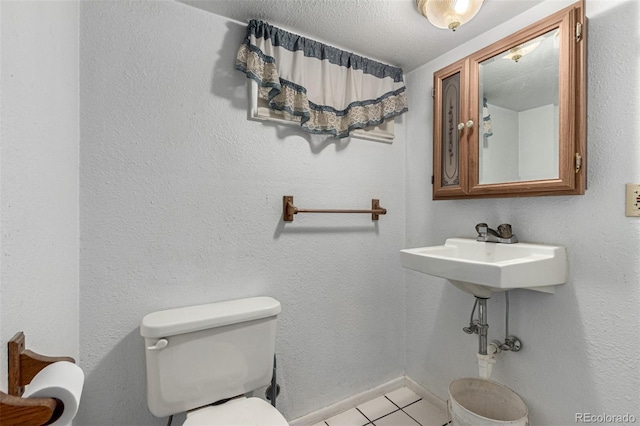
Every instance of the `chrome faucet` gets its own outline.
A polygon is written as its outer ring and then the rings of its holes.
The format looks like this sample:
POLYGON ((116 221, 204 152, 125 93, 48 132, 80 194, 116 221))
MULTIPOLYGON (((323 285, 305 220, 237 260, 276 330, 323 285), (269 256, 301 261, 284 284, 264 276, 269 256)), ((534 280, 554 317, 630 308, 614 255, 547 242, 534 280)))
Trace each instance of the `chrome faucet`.
POLYGON ((486 242, 490 242, 510 244, 519 242, 516 237, 512 232, 511 224, 502 224, 498 226, 497 231, 490 228, 488 226, 486 223, 478 223, 475 228, 478 233, 477 241, 486 242))

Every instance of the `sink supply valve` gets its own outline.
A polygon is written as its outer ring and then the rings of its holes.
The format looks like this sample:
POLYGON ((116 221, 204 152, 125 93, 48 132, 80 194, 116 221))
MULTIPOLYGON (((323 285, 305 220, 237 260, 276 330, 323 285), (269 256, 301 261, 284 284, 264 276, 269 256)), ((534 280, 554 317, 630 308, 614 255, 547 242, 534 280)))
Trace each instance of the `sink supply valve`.
POLYGON ((520 350, 522 346, 521 342, 517 337, 513 336, 508 336, 507 338, 506 336, 504 343, 501 344, 499 348, 500 350, 516 352, 520 351, 520 350))
POLYGON ((469 326, 467 327, 463 327, 463 331, 468 334, 477 334, 479 333, 479 329, 478 327, 479 321, 473 319, 478 302, 478 298, 476 298, 475 301, 470 318, 469 326))
POLYGON ((522 344, 520 340, 515 336, 509 335, 509 291, 506 291, 505 294, 505 340, 503 344, 501 344, 500 349, 508 351, 517 352, 521 350, 522 344))
POLYGON ((478 334, 478 326, 477 321, 473 321, 468 327, 463 327, 463 331, 468 334, 478 334))

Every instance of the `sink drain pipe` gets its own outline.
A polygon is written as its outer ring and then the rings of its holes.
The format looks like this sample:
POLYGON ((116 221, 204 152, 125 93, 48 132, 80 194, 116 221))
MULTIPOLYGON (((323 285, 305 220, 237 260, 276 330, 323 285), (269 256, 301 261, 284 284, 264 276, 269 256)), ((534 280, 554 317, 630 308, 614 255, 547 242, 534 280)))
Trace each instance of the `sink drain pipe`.
POLYGON ((487 341, 488 329, 489 327, 487 323, 487 300, 489 299, 477 297, 478 305, 479 320, 478 324, 479 344, 479 348, 478 353, 481 355, 487 355, 487 341))
POLYGON ((479 338, 479 343, 477 356, 478 360, 479 376, 488 380, 491 376, 493 364, 495 364, 495 354, 504 350, 518 352, 521 348, 521 342, 517 337, 509 335, 509 297, 507 290, 505 294, 506 307, 505 316, 505 343, 495 340, 488 344, 488 330, 489 326, 487 322, 487 298, 477 297, 475 301, 471 315, 469 327, 463 327, 463 331, 468 334, 478 334, 479 338), (478 320, 473 319, 476 308, 478 308, 478 320))
POLYGON ((488 329, 489 327, 487 323, 487 298, 483 298, 476 296, 476 298, 470 318, 470 323, 468 327, 464 327, 463 331, 468 334, 479 334, 479 342, 478 353, 482 355, 487 355, 487 341, 488 329), (476 321, 473 318, 477 306, 478 310, 478 318, 476 321))
POLYGON ((494 354, 497 350, 494 344, 490 345, 490 349, 488 354, 488 346, 487 342, 488 330, 489 327, 487 323, 487 299, 485 298, 475 297, 478 304, 478 311, 479 317, 477 327, 479 338, 479 346, 477 355, 478 361, 479 375, 481 378, 488 379, 491 377, 492 367, 495 362, 494 354))

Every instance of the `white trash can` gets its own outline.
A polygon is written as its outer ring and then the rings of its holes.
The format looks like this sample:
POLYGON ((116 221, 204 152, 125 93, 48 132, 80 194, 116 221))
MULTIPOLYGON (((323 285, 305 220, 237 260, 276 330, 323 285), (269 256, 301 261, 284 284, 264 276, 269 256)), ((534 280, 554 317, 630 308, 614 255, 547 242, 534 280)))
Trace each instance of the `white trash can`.
POLYGON ((477 378, 463 378, 452 381, 449 387, 449 399, 447 403, 449 418, 453 426, 494 426, 498 425, 521 426, 528 426, 528 408, 517 393, 503 385, 489 380, 477 378))

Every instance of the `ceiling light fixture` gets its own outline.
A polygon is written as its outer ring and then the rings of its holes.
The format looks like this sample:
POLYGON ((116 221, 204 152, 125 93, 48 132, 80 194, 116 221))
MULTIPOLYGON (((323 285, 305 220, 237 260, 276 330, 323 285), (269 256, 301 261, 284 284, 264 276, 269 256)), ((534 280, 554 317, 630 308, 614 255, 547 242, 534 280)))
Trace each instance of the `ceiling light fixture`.
POLYGON ((431 24, 439 28, 450 29, 454 31, 460 26, 471 20, 477 14, 481 7, 484 0, 416 0, 417 7, 421 14, 427 18, 431 24))
POLYGON ((510 59, 517 63, 524 56, 530 53, 538 47, 541 41, 541 38, 537 38, 532 40, 531 40, 520 45, 515 46, 509 50, 507 55, 503 56, 504 59, 510 59))

